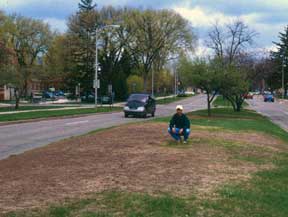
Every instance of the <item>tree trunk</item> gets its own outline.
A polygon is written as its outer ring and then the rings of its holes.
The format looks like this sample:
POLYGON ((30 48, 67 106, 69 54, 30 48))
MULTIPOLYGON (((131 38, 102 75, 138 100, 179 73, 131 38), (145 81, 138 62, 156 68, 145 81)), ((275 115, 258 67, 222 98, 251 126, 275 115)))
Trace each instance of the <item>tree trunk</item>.
POLYGON ((143 77, 143 85, 144 91, 146 94, 147 90, 147 77, 145 74, 143 77))
POLYGON ((242 96, 238 97, 237 95, 236 100, 236 112, 240 112, 241 110, 242 105, 244 101, 241 97, 242 96))
POLYGON ((28 81, 29 80, 25 79, 24 84, 24 95, 26 99, 28 96, 28 81))
POLYGON ((20 95, 19 90, 16 90, 16 88, 14 94, 15 92, 15 101, 16 99, 15 104, 15 110, 19 109, 20 99, 20 95))
POLYGON ((207 90, 207 100, 208 114, 209 118, 211 115, 211 106, 210 95, 207 90))
POLYGON ((240 112, 241 111, 242 103, 237 103, 236 112, 240 112))

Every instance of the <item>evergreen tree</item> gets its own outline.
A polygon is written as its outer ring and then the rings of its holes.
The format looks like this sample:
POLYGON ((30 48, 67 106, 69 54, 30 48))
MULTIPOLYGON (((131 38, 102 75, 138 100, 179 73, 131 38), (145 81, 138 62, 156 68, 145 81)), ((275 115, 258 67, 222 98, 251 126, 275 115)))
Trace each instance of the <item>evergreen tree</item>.
POLYGON ((273 89, 277 89, 282 87, 282 67, 284 66, 285 79, 284 83, 285 95, 287 94, 288 84, 287 85, 288 77, 288 25, 284 28, 284 32, 279 32, 279 37, 280 41, 278 42, 273 42, 277 47, 276 51, 271 53, 271 56, 273 61, 276 66, 274 73, 268 78, 268 82, 272 84, 271 85, 273 89))
POLYGON ((80 3, 78 5, 80 11, 87 11, 85 12, 89 11, 92 11, 97 5, 98 4, 94 4, 93 1, 94 0, 80 0, 80 3))
POLYGON ((78 12, 70 17, 68 24, 68 38, 70 39, 71 53, 73 57, 73 63, 71 66, 71 72, 67 79, 68 86, 71 91, 75 91, 75 86, 80 83, 83 91, 88 92, 93 91, 93 84, 95 69, 95 35, 96 27, 98 20, 98 12, 95 8, 97 4, 93 4, 93 0, 82 0, 79 4, 79 8, 78 12))

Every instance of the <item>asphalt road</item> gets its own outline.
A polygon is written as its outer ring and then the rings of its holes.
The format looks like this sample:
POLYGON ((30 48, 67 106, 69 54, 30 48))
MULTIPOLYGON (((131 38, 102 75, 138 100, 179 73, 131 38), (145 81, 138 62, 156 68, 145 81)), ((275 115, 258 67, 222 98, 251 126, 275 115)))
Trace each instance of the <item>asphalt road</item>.
POLYGON ((288 104, 283 104, 277 101, 274 103, 268 102, 264 102, 262 96, 257 96, 259 97, 254 97, 254 99, 252 100, 248 100, 249 106, 250 104, 251 109, 255 110, 259 113, 269 118, 275 123, 279 125, 284 129, 287 131, 288 131, 288 104))
MULTIPOLYGON (((12 155, 19 154, 32 149, 43 146, 56 141, 67 138, 84 134, 97 129, 106 128, 132 122, 143 121, 143 119, 125 118, 123 112, 116 112, 118 113, 104 114, 99 114, 81 117, 49 120, 27 123, 0 126, 0 159, 4 159, 12 155)), ((172 115, 175 111, 176 104, 183 104, 185 112, 198 110, 206 108, 206 95, 198 95, 197 96, 166 105, 157 105, 156 117, 160 117, 172 115)))

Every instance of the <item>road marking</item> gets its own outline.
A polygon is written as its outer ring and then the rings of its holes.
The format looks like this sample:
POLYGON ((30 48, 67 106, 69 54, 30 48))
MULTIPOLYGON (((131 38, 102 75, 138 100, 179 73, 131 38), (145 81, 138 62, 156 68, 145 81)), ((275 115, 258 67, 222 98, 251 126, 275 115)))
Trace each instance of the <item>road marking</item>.
POLYGON ((65 125, 67 126, 78 125, 90 122, 87 120, 83 121, 79 121, 67 123, 65 125))

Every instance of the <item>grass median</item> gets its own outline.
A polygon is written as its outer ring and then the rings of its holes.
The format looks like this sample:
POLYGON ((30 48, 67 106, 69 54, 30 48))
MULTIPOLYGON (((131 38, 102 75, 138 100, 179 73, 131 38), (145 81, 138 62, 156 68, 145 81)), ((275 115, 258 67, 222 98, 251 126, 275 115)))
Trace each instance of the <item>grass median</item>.
POLYGON ((158 105, 159 104, 167 104, 179 101, 186 99, 190 97, 193 97, 193 95, 189 95, 185 96, 179 96, 169 97, 161 99, 159 99, 156 101, 158 105))
POLYGON ((20 106, 19 109, 16 110, 14 104, 13 106, 5 107, 0 107, 0 112, 7 112, 22 111, 37 110, 54 109, 60 108, 64 108, 64 106, 20 106))
MULTIPOLYGON (((217 96, 215 100, 213 102, 213 106, 216 107, 232 107, 231 102, 227 100, 227 99, 220 95, 218 96, 217 96)), ((244 106, 244 108, 248 106, 247 102, 244 101, 242 105, 243 108, 244 106)))
POLYGON ((0 123, 3 122, 15 121, 30 120, 34 119, 51 118, 56 117, 73 116, 89 114, 101 113, 108 112, 120 111, 123 109, 120 107, 111 107, 113 108, 107 107, 98 107, 97 109, 93 108, 89 108, 69 109, 63 110, 43 111, 37 111, 21 113, 8 114, 4 114, 0 115, 0 123))
MULTIPOLYGON (((188 145, 172 145, 164 143, 158 147, 153 143, 153 139, 146 144, 149 149, 144 151, 145 143, 140 149, 140 156, 145 155, 142 160, 149 159, 146 163, 155 160, 155 164, 149 165, 151 172, 141 179, 145 179, 151 174, 158 180, 156 183, 157 191, 152 193, 142 187, 139 191, 118 190, 112 189, 98 193, 91 194, 87 198, 67 200, 60 203, 53 203, 50 207, 6 213, 5 217, 72 217, 76 216, 83 217, 108 217, 112 216, 127 217, 145 216, 158 217, 204 217, 234 217, 268 217, 272 216, 283 217, 288 216, 288 153, 288 133, 264 117, 253 111, 245 110, 241 112, 233 112, 231 108, 218 108, 213 110, 213 117, 207 117, 207 111, 197 111, 188 114, 192 124, 192 136, 188 145), (199 181, 213 177, 211 183, 214 183, 224 175, 231 178, 217 184, 216 187, 199 195, 195 189, 190 192, 189 188, 185 188, 189 181, 184 178, 190 175, 192 179, 203 174, 206 170, 210 171, 199 181), (163 180, 157 179, 159 174, 169 173, 173 164, 177 164, 175 172, 169 175, 178 176, 174 179, 181 182, 180 188, 186 189, 185 196, 181 196, 180 191, 172 193, 160 184, 163 180), (194 166, 200 170, 191 175, 190 166, 194 166), (181 168, 178 162, 182 160, 186 163, 182 165, 184 173, 180 175, 181 168), (157 159, 157 151, 167 151, 166 153, 157 159), (171 158, 162 160, 165 156, 171 153, 171 158), (227 164, 225 168, 218 167, 223 163, 227 164), (205 169, 204 165, 211 161, 210 165, 205 169), (204 156, 199 160, 195 159, 200 155, 204 156), (159 167, 164 169, 153 173, 159 167), (193 164, 187 166, 192 160, 193 164), (208 169, 214 165, 213 170, 208 169), (184 185, 180 180, 184 179, 184 185), (249 167, 251 171, 247 173, 249 167)), ((135 148, 131 142, 126 149, 120 148, 121 155, 116 155, 118 151, 112 151, 119 146, 112 143, 111 156, 115 156, 118 161, 127 155, 127 150, 132 150, 132 155, 127 157, 132 159, 133 165, 121 161, 120 173, 115 182, 120 183, 127 179, 125 171, 126 167, 131 169, 138 162, 136 148, 141 143, 137 140, 138 144, 135 148)), ((159 126, 161 129, 166 127, 170 117, 153 120, 149 123, 143 123, 143 127, 138 123, 125 131, 124 140, 132 129, 136 132, 141 131, 142 137, 146 133, 151 137, 155 136, 151 127, 159 126)), ((173 186, 170 178, 167 174, 165 183, 169 186, 173 186)), ((132 170, 133 174, 130 179, 144 171, 132 170)), ((102 138, 107 138, 106 132, 101 132, 102 138)), ((138 166, 144 169, 144 162, 140 162, 138 166)), ((125 126, 117 130, 123 133, 125 126)), ((113 129, 110 136, 118 132, 113 129)), ((151 190, 152 181, 147 188, 151 190)), ((142 181, 137 179, 134 185, 142 181)), ((206 183, 205 188, 211 189, 206 183)), ((109 141, 103 141, 107 146, 109 141)), ((191 184, 198 186, 197 182, 191 184)), ((109 178, 114 175, 109 173, 109 178)), ((134 134, 132 138, 138 135, 134 134)))

